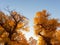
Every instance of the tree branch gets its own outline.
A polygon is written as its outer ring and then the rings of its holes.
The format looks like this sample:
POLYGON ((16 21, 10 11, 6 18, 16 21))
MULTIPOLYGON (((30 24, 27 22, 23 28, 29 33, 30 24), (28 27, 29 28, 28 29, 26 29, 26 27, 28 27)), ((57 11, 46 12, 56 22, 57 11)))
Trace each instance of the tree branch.
POLYGON ((39 35, 43 37, 43 41, 44 39, 47 44, 48 45, 52 45, 50 42, 51 39, 47 37, 46 37, 39 33, 39 35))
POLYGON ((3 27, 5 31, 9 33, 9 31, 7 30, 8 29, 4 27, 2 23, 0 23, 1 26, 3 27))
MULTIPOLYGON (((11 14, 12 18, 16 21, 14 22, 17 22, 14 16, 11 14)), ((16 15, 16 14, 15 13, 15 15, 16 15)))

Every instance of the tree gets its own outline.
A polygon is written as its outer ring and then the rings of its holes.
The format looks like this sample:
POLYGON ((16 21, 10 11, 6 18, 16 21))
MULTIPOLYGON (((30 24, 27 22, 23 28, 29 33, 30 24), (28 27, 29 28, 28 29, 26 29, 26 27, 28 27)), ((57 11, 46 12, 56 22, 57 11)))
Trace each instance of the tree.
POLYGON ((53 39, 55 33, 60 24, 57 19, 54 19, 54 18, 52 19, 48 17, 50 16, 50 14, 48 14, 46 10, 44 10, 36 13, 35 17, 34 17, 34 31, 36 35, 38 35, 39 36, 39 39, 38 39, 38 45, 52 45, 52 43, 51 43, 51 39, 53 39), (42 42, 44 42, 42 43, 42 42), (42 44, 41 43, 42 43, 42 44), (44 43, 44 44, 43 44, 44 43))
POLYGON ((22 30, 28 31, 28 18, 27 18, 24 16, 23 16, 17 12, 15 11, 11 11, 10 10, 9 15, 5 14, 4 12, 0 11, 0 43, 3 43, 5 45, 29 45, 24 35, 21 31, 21 30, 24 31, 22 30))

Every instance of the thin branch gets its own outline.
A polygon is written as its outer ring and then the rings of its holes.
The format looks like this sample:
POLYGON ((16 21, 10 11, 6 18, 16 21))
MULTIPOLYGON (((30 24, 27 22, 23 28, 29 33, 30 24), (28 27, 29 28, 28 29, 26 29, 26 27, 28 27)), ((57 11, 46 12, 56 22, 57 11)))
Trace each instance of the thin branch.
POLYGON ((0 22, 0 24, 4 29, 6 31, 9 33, 10 32, 6 29, 8 28, 5 28, 0 22))
MULTIPOLYGON (((19 22, 22 21, 22 17, 20 17, 20 20, 16 21, 16 23, 14 27, 12 32, 14 32, 14 31, 16 28, 19 22)), ((26 24, 19 28, 25 27, 23 26, 27 25, 27 23, 24 23, 26 24)))
POLYGON ((46 37, 39 33, 39 35, 43 37, 43 41, 44 39, 47 44, 48 45, 52 45, 50 42, 51 39, 47 37, 46 37))
MULTIPOLYGON (((14 22, 17 22, 14 16, 11 14, 12 18, 16 21, 14 22)), ((15 15, 16 15, 16 14, 15 13, 15 15)))

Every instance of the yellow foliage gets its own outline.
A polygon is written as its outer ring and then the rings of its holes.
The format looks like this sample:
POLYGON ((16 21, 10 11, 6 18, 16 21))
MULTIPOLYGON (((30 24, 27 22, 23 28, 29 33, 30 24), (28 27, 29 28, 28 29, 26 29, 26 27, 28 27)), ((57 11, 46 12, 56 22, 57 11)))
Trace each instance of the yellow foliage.
POLYGON ((47 16, 46 11, 46 10, 41 11, 43 12, 37 12, 35 17, 47 16))
POLYGON ((36 30, 34 31, 35 35, 38 35, 40 32, 40 30, 36 30))
POLYGON ((29 44, 25 42, 21 42, 11 41, 11 44, 9 45, 29 45, 29 44))
MULTIPOLYGON (((6 43, 3 45, 28 45, 27 41, 25 37, 22 33, 23 32, 20 33, 20 29, 21 29, 27 25, 28 23, 28 19, 26 17, 19 14, 15 11, 11 11, 9 15, 6 15, 2 12, 0 12, 0 42, 6 43), (19 30, 17 30, 18 28, 19 30)), ((27 26, 26 28, 23 29, 27 31, 28 29, 28 28, 27 26)))
POLYGON ((23 23, 19 23, 17 26, 17 30, 18 29, 24 26, 24 24, 23 23))
POLYGON ((37 12, 35 17, 40 17, 42 14, 42 12, 37 12))
POLYGON ((15 24, 14 21, 10 20, 9 21, 9 25, 12 26, 15 24))
POLYGON ((34 18, 34 24, 43 24, 47 22, 48 21, 44 18, 40 17, 41 18, 34 18))
POLYGON ((46 17, 46 12, 44 11, 40 12, 37 12, 35 17, 34 18, 34 24, 41 24, 46 23, 48 19, 46 17))
POLYGON ((3 38, 8 37, 9 34, 6 32, 5 32, 0 36, 3 38))
POLYGON ((56 33, 56 36, 59 41, 60 41, 60 31, 59 29, 56 33))
POLYGON ((56 19, 50 19, 48 22, 48 24, 55 25, 55 27, 58 23, 56 19))
MULTIPOLYGON (((43 36, 48 38, 49 39, 50 37, 50 39, 54 37, 54 35, 56 32, 57 27, 59 27, 59 23, 60 24, 57 19, 49 19, 48 15, 49 17, 49 14, 45 11, 47 10, 44 10, 40 12, 37 12, 34 18, 34 31, 36 35, 39 35, 40 32, 41 35, 39 36, 44 35, 42 36, 43 38, 43 36)), ((46 41, 45 43, 42 37, 41 39, 41 36, 38 40, 39 44, 38 42, 38 45, 45 45, 46 41)), ((60 35, 58 34, 57 33, 57 37, 60 41, 60 36, 59 38, 60 35)), ((60 33, 60 32, 59 31, 59 33, 60 33)), ((47 40, 47 41, 48 41, 49 40, 47 40)))
POLYGON ((9 45, 21 45, 19 43, 15 41, 11 41, 11 44, 9 45))
POLYGON ((22 28, 23 30, 29 32, 29 27, 24 27, 26 28, 22 28))
MULTIPOLYGON (((50 32, 49 30, 45 30, 43 35, 46 37, 52 38, 55 32, 53 31, 50 32)), ((43 31, 42 30, 42 32, 43 32, 43 31)))
POLYGON ((45 45, 46 44, 43 38, 41 36, 39 37, 38 38, 38 43, 37 41, 38 45, 45 45))
POLYGON ((40 22, 39 18, 34 18, 34 24, 38 24, 40 22))

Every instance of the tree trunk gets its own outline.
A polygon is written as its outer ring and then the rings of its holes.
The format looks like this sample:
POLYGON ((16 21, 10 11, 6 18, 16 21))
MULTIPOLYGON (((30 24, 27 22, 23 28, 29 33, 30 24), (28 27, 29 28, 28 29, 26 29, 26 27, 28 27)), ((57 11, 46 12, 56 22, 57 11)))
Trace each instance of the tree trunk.
POLYGON ((43 38, 45 41, 47 45, 52 45, 50 42, 51 39, 47 37, 43 37, 43 38))
POLYGON ((11 40, 12 34, 11 30, 10 30, 8 38, 11 40))
POLYGON ((50 42, 51 39, 47 37, 46 37, 39 33, 40 37, 41 35, 45 41, 47 45, 52 45, 50 42))
POLYGON ((8 43, 6 41, 4 45, 8 45, 8 43))

